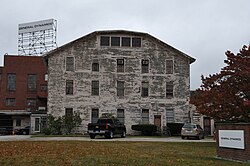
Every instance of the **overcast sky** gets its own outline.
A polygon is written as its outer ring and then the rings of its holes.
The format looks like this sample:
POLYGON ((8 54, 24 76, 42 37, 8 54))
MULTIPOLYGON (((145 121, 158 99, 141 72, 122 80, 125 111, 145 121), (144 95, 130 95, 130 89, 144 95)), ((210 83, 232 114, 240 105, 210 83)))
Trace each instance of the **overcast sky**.
POLYGON ((122 0, 58 0, 1 0, 0 5, 0 66, 3 66, 3 55, 6 53, 13 55, 18 54, 18 24, 54 18, 57 22, 57 44, 60 46, 96 30, 112 30, 117 29, 137 31, 148 33, 183 52, 197 59, 191 66, 191 89, 197 89, 201 83, 200 78, 201 74, 206 76, 218 72, 224 66, 225 52, 229 49, 236 54, 243 45, 248 45, 250 41, 250 0, 122 0))

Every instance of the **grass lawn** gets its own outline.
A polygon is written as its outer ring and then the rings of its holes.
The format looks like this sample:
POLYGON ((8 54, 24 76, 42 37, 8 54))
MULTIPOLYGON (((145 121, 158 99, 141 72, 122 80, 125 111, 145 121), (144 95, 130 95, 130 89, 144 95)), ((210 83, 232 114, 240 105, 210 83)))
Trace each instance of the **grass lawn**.
POLYGON ((226 165, 224 166, 233 165, 244 165, 240 163, 221 160, 215 158, 216 152, 215 143, 187 142, 178 143, 144 142, 120 142, 116 141, 112 142, 99 142, 91 141, 87 142, 83 141, 38 141, 34 142, 30 141, 16 141, 10 142, 6 142, 0 142, 0 165, 12 166, 19 165, 23 166, 42 165, 58 165, 62 166, 67 165, 85 165, 89 166, 104 165, 129 165, 127 166, 136 165, 140 166, 179 165, 212 165, 210 166, 219 165, 217 166, 226 165))

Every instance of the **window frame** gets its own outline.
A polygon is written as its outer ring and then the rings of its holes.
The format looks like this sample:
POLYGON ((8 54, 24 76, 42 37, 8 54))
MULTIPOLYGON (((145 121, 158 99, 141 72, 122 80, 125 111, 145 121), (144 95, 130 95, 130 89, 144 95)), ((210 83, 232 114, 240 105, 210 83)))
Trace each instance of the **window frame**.
POLYGON ((91 123, 97 123, 97 121, 99 118, 99 109, 97 108, 92 108, 91 113, 91 123), (94 117, 93 115, 98 115, 94 117))
POLYGON ((144 73, 149 73, 149 60, 147 59, 142 59, 141 62, 141 71, 142 75, 144 73))
POLYGON ((131 47, 131 37, 121 37, 121 45, 122 47, 131 47), (128 41, 125 40, 128 40, 128 41), (128 42, 129 41, 129 42, 128 42), (126 42, 127 42, 127 43, 126 42))
POLYGON ((124 73, 125 71, 125 63, 124 65, 125 61, 126 60, 119 58, 121 59, 117 59, 117 72, 120 73, 124 73))
POLYGON ((124 94, 125 90, 125 81, 122 81, 118 80, 117 83, 117 95, 118 97, 122 97, 125 96, 125 92, 124 94))
POLYGON ((125 113, 124 109, 119 108, 118 110, 117 108, 117 118, 121 123, 125 124, 125 113), (121 115, 123 116, 120 116, 121 115))
POLYGON ((166 67, 165 71, 166 73, 167 74, 173 74, 174 72, 174 60, 172 59, 168 59, 165 61, 166 67))
POLYGON ((64 57, 66 58, 65 61, 65 70, 68 71, 75 71, 75 58, 72 56, 66 56, 68 57, 64 57), (68 60, 71 59, 72 59, 72 61, 68 60))
POLYGON ((73 116, 73 112, 74 114, 73 109, 73 108, 65 108, 65 116, 73 116))
POLYGON ((110 36, 100 36, 100 46, 110 46, 111 42, 110 41, 110 36), (105 44, 103 43, 108 42, 108 45, 107 43, 105 44), (106 37, 106 42, 105 40, 106 37))
POLYGON ((7 76, 7 90, 10 91, 16 91, 16 73, 8 73, 7 76))
POLYGON ((66 85, 65 92, 66 90, 66 95, 73 95, 74 93, 74 81, 72 80, 66 80, 66 85))
POLYGON ((5 101, 5 105, 8 107, 12 107, 16 106, 16 98, 6 98, 5 101))
POLYGON ((175 118, 174 108, 167 108, 166 111, 166 123, 174 123, 175 121, 174 117, 175 118), (173 116, 168 116, 171 115, 173 116))
POLYGON ((149 124, 149 109, 142 109, 141 112, 142 124, 149 124), (147 116, 145 116, 146 113, 147 116))
POLYGON ((110 38, 111 42, 110 46, 111 44, 111 47, 120 47, 121 43, 121 38, 117 36, 111 36, 111 40, 110 38))
POLYGON ((99 93, 100 89, 100 85, 99 80, 92 80, 91 83, 91 95, 94 96, 99 96, 100 92, 99 93))
POLYGON ((166 82, 166 92, 165 95, 166 93, 166 98, 173 98, 174 96, 174 86, 173 81, 170 81, 166 82))
POLYGON ((147 81, 142 81, 141 84, 141 97, 149 97, 149 82, 147 81), (144 85, 146 85, 147 83, 147 88, 144 87, 144 85))
POLYGON ((142 47, 142 38, 140 37, 132 37, 132 47, 142 47))

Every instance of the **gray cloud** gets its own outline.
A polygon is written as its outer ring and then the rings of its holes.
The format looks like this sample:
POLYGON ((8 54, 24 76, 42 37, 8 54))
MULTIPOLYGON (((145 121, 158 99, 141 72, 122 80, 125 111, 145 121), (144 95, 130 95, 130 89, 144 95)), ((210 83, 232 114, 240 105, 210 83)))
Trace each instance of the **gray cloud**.
POLYGON ((146 32, 154 36, 180 50, 197 59, 197 61, 191 65, 191 89, 195 89, 199 87, 200 83, 200 75, 206 75, 218 72, 224 66, 223 61, 226 58, 224 53, 228 50, 236 52, 244 45, 249 44, 250 38, 250 24, 249 20, 250 16, 250 0, 206 0, 202 1, 198 0, 191 0, 187 1, 183 0, 129 0, 125 1, 109 0, 76 0, 72 1, 60 0, 43 0, 39 1, 25 0, 21 1, 17 0, 2 0, 0 8, 0 65, 3 65, 3 55, 6 53, 13 54, 17 54, 17 28, 18 24, 52 18, 56 19, 58 22, 57 42, 59 46, 87 34, 96 30, 113 29, 121 29, 146 32))

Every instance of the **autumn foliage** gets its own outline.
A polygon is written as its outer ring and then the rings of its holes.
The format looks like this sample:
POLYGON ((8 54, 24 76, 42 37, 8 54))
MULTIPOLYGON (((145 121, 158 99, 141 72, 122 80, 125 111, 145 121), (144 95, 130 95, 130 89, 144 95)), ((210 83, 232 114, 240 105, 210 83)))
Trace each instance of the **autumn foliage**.
POLYGON ((250 93, 250 47, 244 46, 237 55, 229 51, 226 52, 227 60, 225 60, 226 66, 222 68, 220 72, 207 77, 201 76, 202 84, 191 96, 191 103, 195 105, 200 113, 214 118, 217 121, 223 120, 230 121, 235 121, 250 122, 250 99, 249 101, 250 93))

